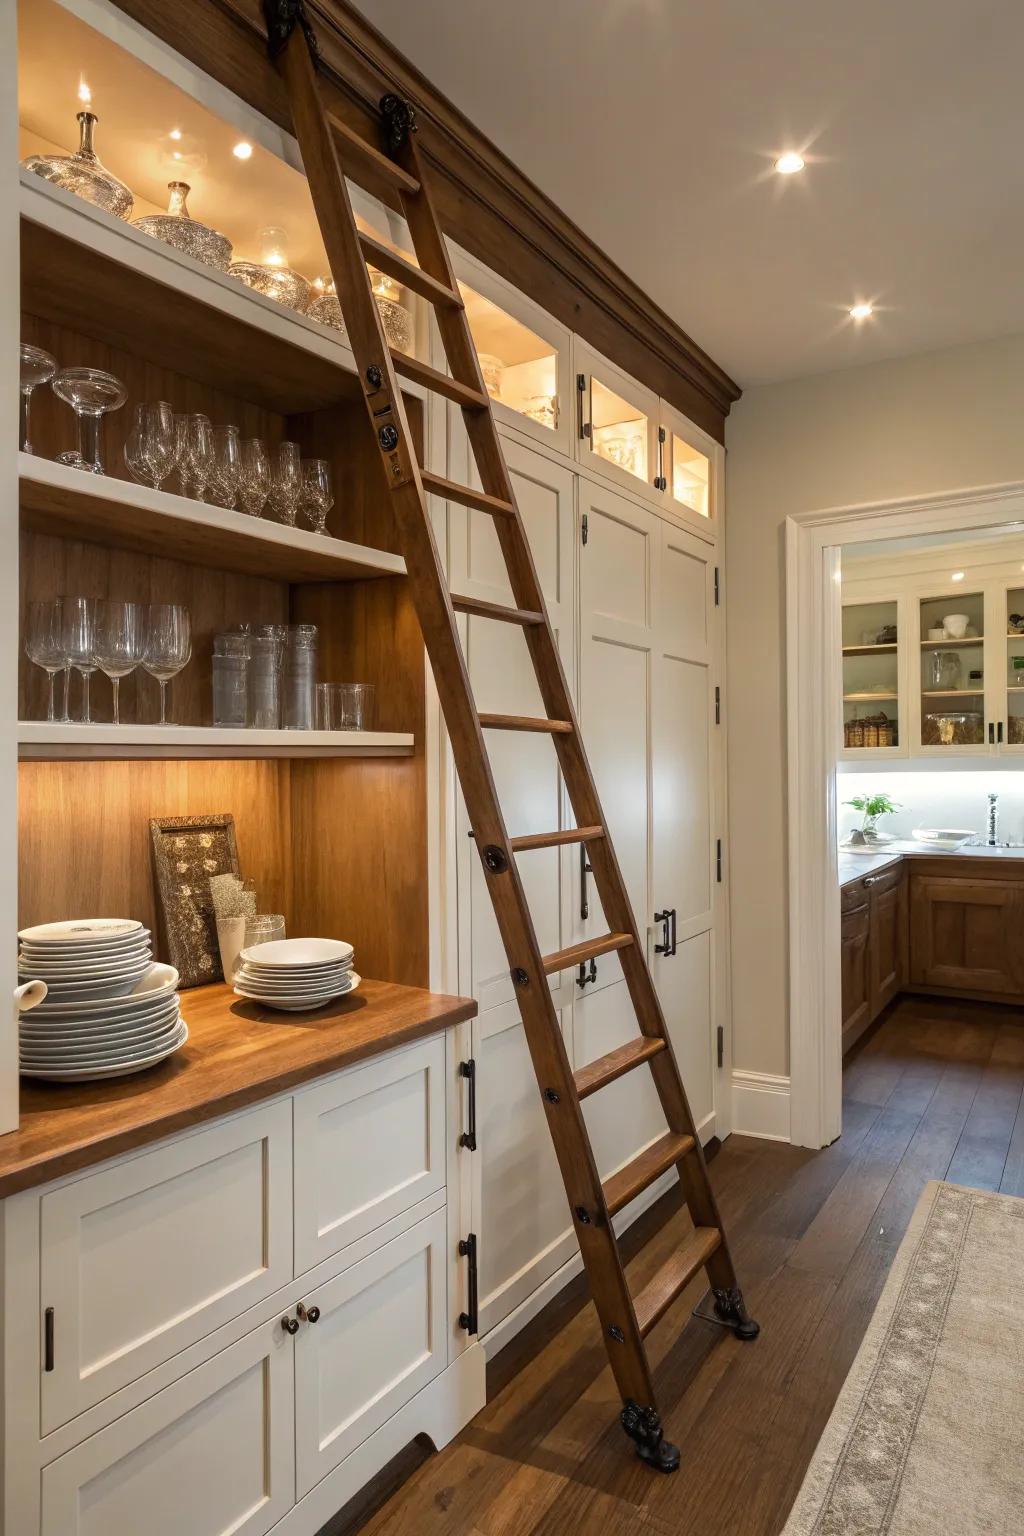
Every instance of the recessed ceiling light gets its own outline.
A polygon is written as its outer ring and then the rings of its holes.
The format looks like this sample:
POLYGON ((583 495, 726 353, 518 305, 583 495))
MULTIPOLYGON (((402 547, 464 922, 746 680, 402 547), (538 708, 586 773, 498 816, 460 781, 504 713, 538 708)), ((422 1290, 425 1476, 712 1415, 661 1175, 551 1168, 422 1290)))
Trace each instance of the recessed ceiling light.
POLYGON ((781 175, 791 175, 799 172, 805 168, 804 158, 798 152, 785 152, 774 163, 774 170, 781 175))
POLYGON ((172 141, 180 141, 182 137, 182 131, 177 127, 170 130, 169 136, 172 141))
POLYGON ((856 321, 860 321, 868 319, 873 315, 873 308, 872 304, 865 302, 854 304, 849 310, 849 314, 852 319, 856 321))
POLYGON ((236 158, 240 160, 248 160, 251 156, 253 152, 253 147, 248 141, 241 141, 233 147, 233 153, 236 158))
POLYGON ((965 580, 965 572, 961 570, 951 573, 950 581, 957 582, 965 580))

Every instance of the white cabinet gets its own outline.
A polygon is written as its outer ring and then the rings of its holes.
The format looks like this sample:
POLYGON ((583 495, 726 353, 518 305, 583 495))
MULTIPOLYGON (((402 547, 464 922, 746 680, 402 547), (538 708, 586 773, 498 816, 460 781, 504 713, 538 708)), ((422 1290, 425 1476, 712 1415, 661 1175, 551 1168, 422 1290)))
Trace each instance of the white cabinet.
POLYGON ((318 1309, 316 1322, 305 1321, 295 1338, 295 1420, 297 1497, 301 1498, 368 1436, 446 1366, 446 1213, 441 1209, 327 1283, 314 1286, 304 1303, 307 1319, 318 1309))
MULTIPOLYGON (((42 1469, 40 1536, 175 1536, 261 1536, 286 1514, 295 1499, 294 1358, 292 1341, 275 1317, 42 1469)), ((6 1528, 28 1536, 26 1524, 6 1528)))
POLYGON ((149 1152, 107 1166, 42 1195, 40 1202, 40 1324, 50 1334, 52 1367, 42 1373, 42 1429, 51 1430, 211 1332, 284 1285, 292 1276, 291 1176, 291 1117, 289 1101, 277 1101, 149 1152))
POLYGON ((445 1042, 440 1036, 334 1076, 294 1095, 295 1273, 299 1275, 445 1186, 445 1042))
POLYGON ((660 493, 660 486, 654 485, 660 474, 658 433, 661 403, 656 395, 628 375, 578 337, 574 344, 574 363, 577 373, 577 460, 630 491, 648 494, 660 493))

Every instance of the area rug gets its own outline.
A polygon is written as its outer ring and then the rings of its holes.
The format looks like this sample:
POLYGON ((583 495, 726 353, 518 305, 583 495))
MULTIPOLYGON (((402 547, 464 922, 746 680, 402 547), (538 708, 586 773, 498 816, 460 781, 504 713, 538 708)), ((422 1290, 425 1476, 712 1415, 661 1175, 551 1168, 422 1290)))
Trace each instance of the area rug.
POLYGON ((782 1536, 1019 1536, 1024 1529, 1024 1200, 936 1182, 927 1185, 908 1228, 869 1327, 811 1463, 782 1536))

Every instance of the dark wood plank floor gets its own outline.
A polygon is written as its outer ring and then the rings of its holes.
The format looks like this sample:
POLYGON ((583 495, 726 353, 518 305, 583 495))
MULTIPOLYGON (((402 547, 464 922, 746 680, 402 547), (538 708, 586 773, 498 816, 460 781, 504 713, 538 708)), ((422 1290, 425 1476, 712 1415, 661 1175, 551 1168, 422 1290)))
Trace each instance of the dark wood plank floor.
MULTIPOLYGON (((665 1425, 682 1450, 682 1469, 672 1477, 654 1475, 637 1463, 615 1423, 618 1405, 591 1306, 571 1299, 542 1319, 539 1351, 499 1389, 486 1408, 449 1448, 424 1460, 376 1510, 350 1509, 330 1531, 376 1536, 665 1536, 771 1536, 780 1530, 874 1308, 896 1249, 925 1182, 934 1177, 1024 1195, 1024 1010, 905 997, 899 1000, 845 1069, 844 1135, 821 1153, 733 1136, 711 1166, 750 1309, 763 1326, 760 1340, 748 1345, 688 1315, 701 1294, 698 1286, 680 1298, 649 1338, 665 1425)), ((677 1207, 630 1266, 631 1284, 638 1288, 690 1225, 677 1207)), ((496 1380, 525 1357, 522 1342, 495 1362, 496 1380)))

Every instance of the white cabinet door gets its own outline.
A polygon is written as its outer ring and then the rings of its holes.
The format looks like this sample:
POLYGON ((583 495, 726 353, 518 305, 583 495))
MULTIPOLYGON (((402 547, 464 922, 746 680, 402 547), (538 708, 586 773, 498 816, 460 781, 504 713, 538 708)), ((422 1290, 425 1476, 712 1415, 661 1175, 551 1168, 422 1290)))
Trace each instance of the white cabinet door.
POLYGON ((670 953, 652 956, 653 974, 693 1114, 698 1126, 714 1113, 713 932, 717 891, 714 753, 712 739, 714 712, 714 546, 663 522, 657 582, 657 639, 654 679, 653 741, 654 835, 652 846, 653 903, 657 911, 672 910, 670 953))
MULTIPOLYGON (((288 1512, 295 1500, 293 1344, 276 1317, 47 1466, 41 1474, 41 1536, 241 1536, 263 1536, 288 1512)), ((124 1298, 132 1288, 124 1284, 116 1293, 124 1298)))
POLYGON ((297 1486, 299 1499, 447 1365, 446 1295, 447 1291, 446 1212, 441 1209, 307 1296, 305 1306, 320 1308, 316 1323, 303 1322, 295 1339, 295 1427, 297 1486))
POLYGON ((209 1333, 285 1284, 292 1276, 291 1103, 274 1102, 69 1183, 41 1197, 41 1310, 53 1309, 53 1369, 42 1374, 42 1428, 46 1433, 209 1333))
POLYGON ((295 1273, 299 1275, 445 1186, 445 1041, 436 1037, 318 1083, 294 1096, 295 1273))

